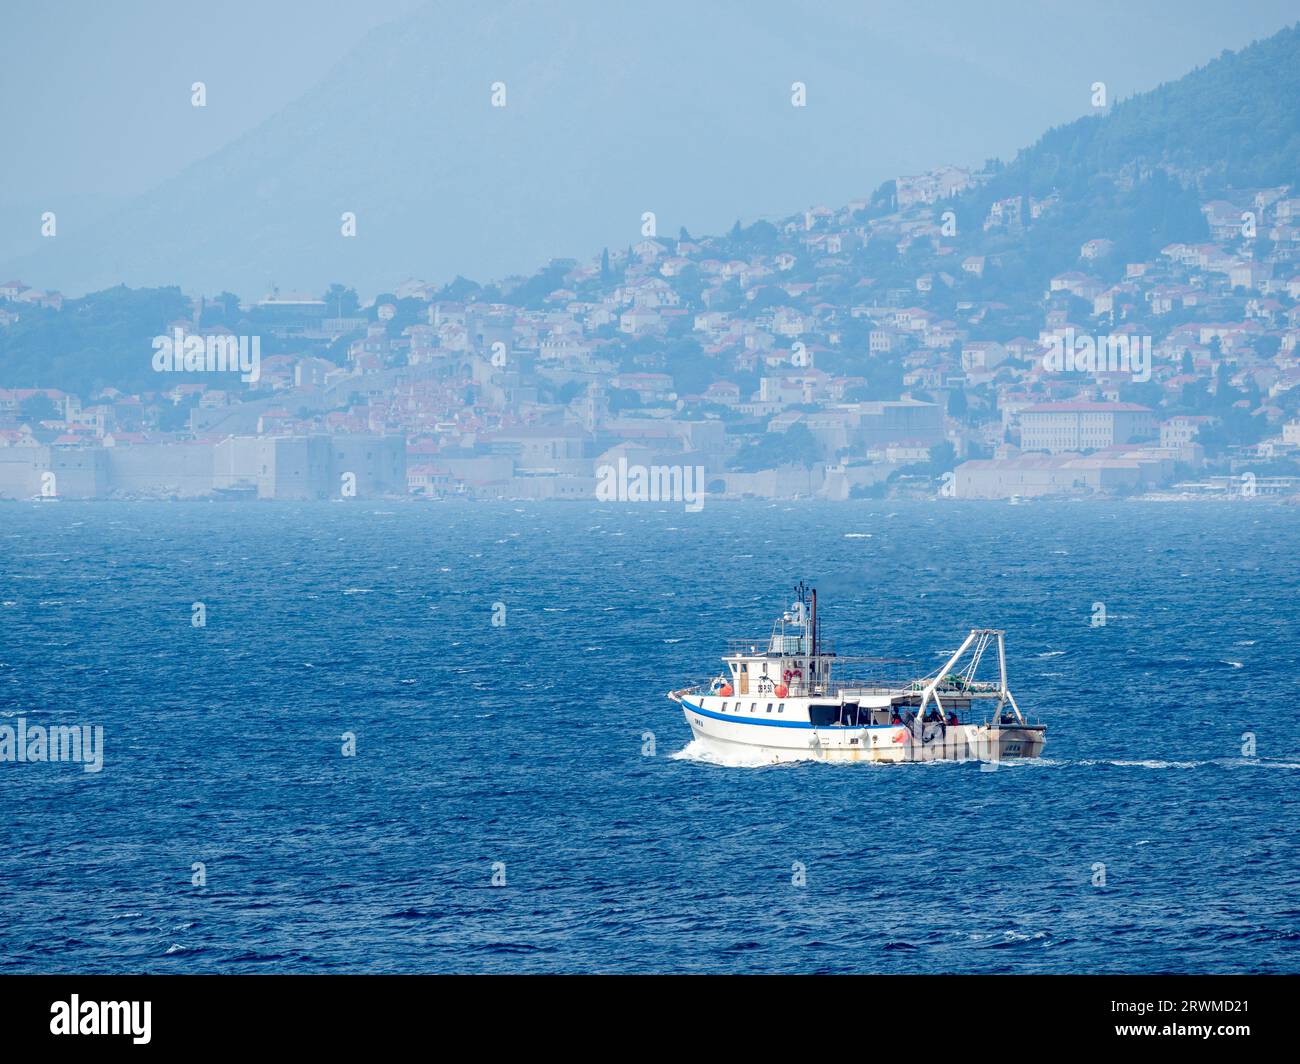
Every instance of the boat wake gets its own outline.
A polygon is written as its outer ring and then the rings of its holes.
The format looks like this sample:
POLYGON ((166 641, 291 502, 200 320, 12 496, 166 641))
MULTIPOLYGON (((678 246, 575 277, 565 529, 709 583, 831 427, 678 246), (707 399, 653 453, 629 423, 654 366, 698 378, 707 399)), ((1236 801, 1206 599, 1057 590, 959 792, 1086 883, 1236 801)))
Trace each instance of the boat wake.
POLYGON ((699 739, 693 739, 686 747, 669 756, 673 760, 680 760, 731 768, 756 768, 770 766, 774 763, 770 756, 762 755, 755 749, 737 746, 735 751, 721 752, 699 739))
POLYGON ((1038 767, 1085 767, 1106 766, 1120 768, 1138 768, 1152 770, 1183 770, 1210 767, 1300 769, 1300 764, 1292 760, 1251 757, 1236 757, 1186 761, 1149 758, 1140 760, 1106 759, 1036 759, 1032 761, 1010 761, 1000 763, 999 767, 1031 768, 1038 767))

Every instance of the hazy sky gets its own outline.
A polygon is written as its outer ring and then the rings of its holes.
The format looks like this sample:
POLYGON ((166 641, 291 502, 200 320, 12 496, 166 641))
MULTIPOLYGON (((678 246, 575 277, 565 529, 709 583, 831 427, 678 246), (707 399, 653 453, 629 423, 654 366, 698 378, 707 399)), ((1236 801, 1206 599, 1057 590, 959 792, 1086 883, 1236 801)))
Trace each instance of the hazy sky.
POLYGON ((1300 0, 819 0, 590 0, 584 13, 573 0, 277 0, 230 0, 221 4, 152 0, 13 5, 0 22, 0 90, 6 103, 0 165, 0 269, 31 283, 73 293, 92 285, 177 283, 202 287, 313 286, 336 276, 370 287, 412 275, 445 281, 461 271, 484 280, 535 268, 553 255, 588 256, 629 236, 629 220, 654 203, 668 232, 683 224, 696 233, 866 194, 881 180, 947 163, 977 167, 987 157, 1009 158, 1048 129, 1090 113, 1090 84, 1105 81, 1111 103, 1173 79, 1300 19, 1300 0), (482 88, 503 69, 512 70, 512 110, 493 118, 482 105, 482 88), (366 238, 344 246, 335 233, 343 207, 365 210, 366 238), (813 104, 796 113, 783 95, 794 77, 810 80, 813 104), (40 237, 40 212, 58 209, 58 242, 40 237), (207 83, 207 107, 190 106, 194 81, 207 83))
MULTIPOLYGON (((311 87, 369 29, 420 5, 421 0, 229 0, 217 4, 155 0, 70 0, 7 6, 0 35, 0 87, 6 100, 0 194, 23 203, 49 196, 127 196, 145 191, 238 136, 311 87), (210 83, 209 107, 200 111, 189 106, 189 86, 197 79, 210 83)), ((851 9, 877 33, 905 38, 924 33, 931 51, 985 64, 992 76, 1031 75, 1035 68, 1077 64, 1082 54, 1091 56, 1119 93, 1129 93, 1179 76, 1228 47, 1238 47, 1300 18, 1298 0, 1093 0, 992 0, 985 2, 826 2, 851 9), (1108 60, 1108 38, 1124 68, 1116 71, 1108 60)), ((917 70, 917 77, 944 77, 944 69, 917 70)), ((564 0, 544 0, 561 15, 564 0)))
POLYGON ((419 6, 421 0, 224 0, 220 3, 198 3, 193 0, 55 0, 51 3, 6 5, 0 31, 0 85, 7 100, 3 151, 10 161, 0 171, 0 192, 21 199, 99 193, 115 198, 140 193, 229 142, 309 89, 370 29, 419 6), (209 107, 190 107, 190 85, 198 79, 209 84, 209 107))

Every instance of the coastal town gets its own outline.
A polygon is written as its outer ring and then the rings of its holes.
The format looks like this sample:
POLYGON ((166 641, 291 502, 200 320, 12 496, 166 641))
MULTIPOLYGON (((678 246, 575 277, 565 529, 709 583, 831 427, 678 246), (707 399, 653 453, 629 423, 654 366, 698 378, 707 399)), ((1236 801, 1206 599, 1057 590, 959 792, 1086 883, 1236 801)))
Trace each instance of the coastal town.
MULTIPOLYGON (((340 284, 316 294, 184 295, 174 316, 141 333, 129 374, 76 389, 39 379, 0 390, 0 499, 387 498, 553 500, 639 497, 625 471, 648 470, 651 499, 694 479, 707 500, 894 497, 1025 500, 1036 497, 1297 499, 1300 488, 1300 198, 1292 187, 1224 189, 1199 202, 1198 238, 1133 260, 1123 232, 1096 231, 1070 249, 1071 265, 1030 286, 1013 263, 1061 204, 1055 195, 980 196, 995 173, 948 167, 888 182, 869 197, 707 237, 661 234, 653 211, 643 213, 628 247, 604 249, 589 261, 554 260, 530 277, 440 285, 414 279, 367 300, 340 284), (621 470, 615 494, 600 492, 611 469, 621 470)), ((51 328, 85 302, 11 280, 0 286, 0 341, 38 320, 51 328)))

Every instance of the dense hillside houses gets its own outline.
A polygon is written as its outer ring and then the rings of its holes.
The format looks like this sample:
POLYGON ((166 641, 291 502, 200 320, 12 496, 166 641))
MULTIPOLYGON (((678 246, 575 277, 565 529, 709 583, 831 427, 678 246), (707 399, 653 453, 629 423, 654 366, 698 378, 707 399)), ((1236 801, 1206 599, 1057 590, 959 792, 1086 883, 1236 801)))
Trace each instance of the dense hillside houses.
POLYGON ((0 346, 10 387, 0 390, 0 497, 371 497, 593 498, 601 468, 621 459, 647 467, 699 468, 711 497, 810 495, 834 499, 910 491, 944 498, 1168 492, 1265 497, 1236 485, 1264 484, 1286 496, 1300 473, 1300 200, 1292 186, 1213 189, 1184 237, 1132 259, 1126 233, 1097 231, 1074 244, 1053 243, 1059 267, 1034 277, 1025 250, 1061 207, 1058 193, 995 197, 999 173, 948 167, 889 183, 858 202, 735 227, 723 236, 644 237, 583 262, 556 259, 535 274, 486 285, 461 279, 442 287, 417 278, 367 301, 340 284, 324 294, 210 297, 117 289, 72 300, 11 280, 0 286, 0 346), (158 369, 157 339, 175 337, 176 364, 158 369), (234 359, 256 340, 257 366, 234 359))

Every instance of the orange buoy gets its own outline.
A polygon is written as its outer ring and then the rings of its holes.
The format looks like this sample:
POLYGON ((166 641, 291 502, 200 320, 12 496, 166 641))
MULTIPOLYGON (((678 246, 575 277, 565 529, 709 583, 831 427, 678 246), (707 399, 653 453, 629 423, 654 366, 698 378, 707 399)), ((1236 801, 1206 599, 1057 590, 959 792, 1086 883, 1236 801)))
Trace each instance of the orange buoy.
POLYGON ((788 693, 787 685, 781 684, 775 687, 774 692, 777 697, 782 699, 786 697, 788 693))
POLYGON ((730 697, 733 693, 733 689, 731 685, 725 685, 720 689, 719 693, 723 698, 730 697))

